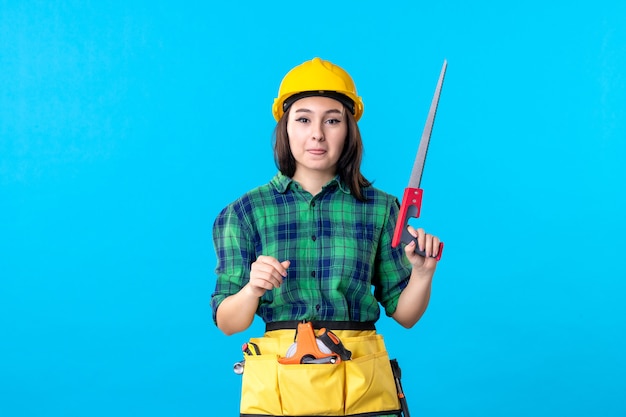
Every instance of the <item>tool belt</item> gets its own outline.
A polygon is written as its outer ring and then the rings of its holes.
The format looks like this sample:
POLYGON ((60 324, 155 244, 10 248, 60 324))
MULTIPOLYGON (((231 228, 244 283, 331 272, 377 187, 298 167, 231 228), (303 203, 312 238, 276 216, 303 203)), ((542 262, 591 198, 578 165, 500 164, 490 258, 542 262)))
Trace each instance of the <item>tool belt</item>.
MULTIPOLYGON (((314 329, 330 328, 334 331, 341 330, 376 330, 374 322, 335 321, 309 321, 314 329)), ((276 330, 290 329, 297 330, 299 324, 304 322, 297 320, 292 320, 290 321, 281 321, 266 323, 265 328, 266 332, 276 330)))
POLYGON ((347 325, 342 322, 294 323, 270 324, 263 337, 251 339, 243 345, 245 350, 240 409, 240 417, 293 416, 379 416, 400 415, 401 408, 394 376, 382 336, 376 333, 372 323, 347 325), (365 326, 368 330, 359 330, 365 326), (351 330, 343 330, 351 326, 351 330))

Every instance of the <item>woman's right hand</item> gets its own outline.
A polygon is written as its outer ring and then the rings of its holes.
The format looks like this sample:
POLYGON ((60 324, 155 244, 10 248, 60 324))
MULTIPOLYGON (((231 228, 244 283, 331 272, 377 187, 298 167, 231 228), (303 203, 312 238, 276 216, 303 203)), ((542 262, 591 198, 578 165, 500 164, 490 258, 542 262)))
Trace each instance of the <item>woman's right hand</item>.
POLYGON ((279 288, 282 284, 283 278, 287 276, 287 269, 291 262, 288 260, 281 262, 274 257, 261 255, 257 259, 251 266, 249 286, 250 291, 256 296, 260 298, 267 290, 271 290, 275 288, 279 288))

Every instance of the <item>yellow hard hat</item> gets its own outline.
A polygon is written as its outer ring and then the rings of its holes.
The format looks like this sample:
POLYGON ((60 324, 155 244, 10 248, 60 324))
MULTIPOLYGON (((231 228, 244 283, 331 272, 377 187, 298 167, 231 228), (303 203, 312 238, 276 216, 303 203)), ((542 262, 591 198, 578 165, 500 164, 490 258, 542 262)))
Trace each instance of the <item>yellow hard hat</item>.
POLYGON ((278 121, 293 102, 301 98, 312 96, 325 96, 338 100, 348 108, 354 116, 355 120, 359 120, 363 112, 363 101, 357 94, 356 87, 351 77, 344 69, 327 61, 316 57, 293 68, 284 77, 279 87, 278 96, 274 101, 272 109, 274 118, 278 121))

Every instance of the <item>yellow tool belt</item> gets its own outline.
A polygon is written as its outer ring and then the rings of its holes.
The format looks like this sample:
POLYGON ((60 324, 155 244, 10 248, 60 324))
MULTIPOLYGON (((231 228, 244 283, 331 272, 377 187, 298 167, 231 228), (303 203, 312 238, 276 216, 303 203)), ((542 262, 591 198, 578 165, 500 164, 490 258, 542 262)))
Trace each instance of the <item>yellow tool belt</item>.
POLYGON ((240 408, 241 417, 279 416, 369 416, 400 415, 400 405, 397 390, 389 359, 382 336, 374 330, 338 330, 330 328, 348 350, 352 352, 352 359, 331 364, 282 364, 278 361, 294 342, 294 329, 266 331, 263 337, 250 339, 249 343, 257 346, 260 354, 245 357, 240 408))

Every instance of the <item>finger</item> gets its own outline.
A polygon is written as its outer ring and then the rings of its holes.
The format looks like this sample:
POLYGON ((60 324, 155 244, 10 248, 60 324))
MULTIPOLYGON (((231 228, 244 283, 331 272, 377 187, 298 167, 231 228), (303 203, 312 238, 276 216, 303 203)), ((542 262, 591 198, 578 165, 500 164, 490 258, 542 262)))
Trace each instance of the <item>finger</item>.
POLYGON ((279 286, 276 281, 267 280, 260 277, 254 277, 256 278, 250 280, 250 285, 256 288, 259 288, 265 290, 272 290, 275 288, 279 288, 279 286))
MULTIPOLYGON (((268 282, 272 288, 281 286, 283 282, 283 277, 287 277, 287 269, 290 265, 290 261, 286 260, 280 263, 277 259, 270 256, 259 256, 256 261, 252 264, 251 273, 251 279, 259 279, 268 282)), ((258 285, 264 288, 268 287, 265 284, 254 281, 252 285, 258 285)))
POLYGON ((424 252, 425 250, 425 236, 426 234, 423 228, 420 228, 416 230, 417 234, 418 248, 419 246, 420 251, 424 252))
POLYGON ((432 236, 428 234, 424 234, 424 251, 425 257, 432 257, 432 249, 433 251, 432 242, 432 236))
POLYGON ((405 247, 404 249, 406 254, 410 261, 411 258, 412 260, 412 257, 416 256, 415 249, 416 251, 416 242, 415 240, 411 240, 405 247))
POLYGON ((266 285, 262 282, 268 282, 274 287, 279 287, 282 283, 282 277, 280 274, 272 265, 261 262, 256 262, 252 264, 250 275, 250 280, 253 285, 261 287, 266 289, 266 285))
POLYGON ((285 261, 280 262, 281 269, 279 271, 283 277, 286 277, 287 275, 287 269, 288 269, 290 265, 290 261, 289 260, 285 260, 285 261))
POLYGON ((419 242, 419 231, 410 225, 407 225, 407 230, 411 235, 414 239, 412 241, 413 243, 414 241, 417 246, 417 250, 415 246, 412 246, 412 251, 417 251, 415 250, 423 251, 423 247, 419 242))
POLYGON ((279 275, 275 275, 260 273, 256 273, 253 275, 251 275, 250 282, 253 286, 265 289, 270 290, 274 288, 278 288, 281 286, 282 282, 278 276, 279 275))
POLYGON ((440 246, 441 241, 440 240, 437 236, 433 236, 433 254, 432 256, 436 258, 439 254, 440 246))
MULTIPOLYGON (((287 275, 286 266, 285 266, 275 258, 270 256, 259 256, 257 260, 258 261, 270 266, 275 270, 281 275, 284 277, 287 275)), ((283 262, 287 262, 289 261, 285 261, 283 262)))

